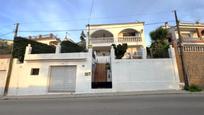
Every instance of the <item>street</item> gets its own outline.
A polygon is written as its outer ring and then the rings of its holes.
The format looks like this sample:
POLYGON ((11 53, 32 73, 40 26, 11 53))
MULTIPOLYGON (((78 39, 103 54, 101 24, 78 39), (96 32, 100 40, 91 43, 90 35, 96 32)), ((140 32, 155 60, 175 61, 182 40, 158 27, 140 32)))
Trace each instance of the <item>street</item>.
POLYGON ((114 96, 92 97, 63 98, 49 99, 18 99, 4 100, 0 100, 0 115, 204 115, 204 95, 198 94, 171 94, 169 95, 148 95, 114 96))

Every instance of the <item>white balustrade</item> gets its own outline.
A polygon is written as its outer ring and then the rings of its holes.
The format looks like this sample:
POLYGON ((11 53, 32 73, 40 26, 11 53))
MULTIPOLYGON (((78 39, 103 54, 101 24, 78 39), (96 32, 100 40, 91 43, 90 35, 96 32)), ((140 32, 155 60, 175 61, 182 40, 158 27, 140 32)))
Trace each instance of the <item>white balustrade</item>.
POLYGON ((141 42, 142 41, 142 37, 138 36, 127 36, 123 37, 119 37, 118 39, 118 42, 141 42))
POLYGON ((114 38, 112 37, 103 37, 99 38, 91 38, 91 42, 94 43, 113 43, 114 42, 114 38))
POLYGON ((193 38, 183 37, 182 41, 184 42, 188 42, 199 41, 203 41, 203 39, 197 38, 193 38))
POLYGON ((204 45, 194 46, 188 45, 190 46, 184 46, 183 49, 184 52, 204 52, 204 45))

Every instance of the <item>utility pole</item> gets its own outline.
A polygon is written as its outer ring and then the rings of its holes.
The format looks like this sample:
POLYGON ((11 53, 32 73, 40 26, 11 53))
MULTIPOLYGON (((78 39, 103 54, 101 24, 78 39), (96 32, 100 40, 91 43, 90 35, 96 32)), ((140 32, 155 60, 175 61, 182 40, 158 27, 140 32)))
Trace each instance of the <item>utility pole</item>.
POLYGON ((88 49, 91 48, 92 48, 92 44, 90 38, 90 24, 87 25, 88 29, 87 35, 88 43, 88 49))
POLYGON ((14 44, 15 40, 18 35, 18 33, 19 23, 16 23, 15 31, 14 32, 14 36, 13 45, 12 46, 10 59, 9 64, 7 75, 5 87, 4 92, 4 96, 6 96, 8 92, 9 86, 11 75, 13 63, 13 52, 14 44))
POLYGON ((176 10, 174 10, 174 12, 176 23, 178 34, 179 39, 178 46, 180 50, 180 55, 182 67, 182 70, 184 79, 185 87, 189 87, 189 83, 187 74, 186 73, 186 67, 184 61, 184 57, 183 53, 184 55, 183 50, 182 37, 180 32, 179 21, 178 19, 176 10))

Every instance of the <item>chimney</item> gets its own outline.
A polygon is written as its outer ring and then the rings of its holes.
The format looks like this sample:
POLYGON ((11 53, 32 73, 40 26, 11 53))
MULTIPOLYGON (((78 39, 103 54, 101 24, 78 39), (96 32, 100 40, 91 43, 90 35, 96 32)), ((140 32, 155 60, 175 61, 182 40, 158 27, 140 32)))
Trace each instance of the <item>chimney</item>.
POLYGON ((42 35, 39 35, 39 38, 42 38, 42 35))
POLYGON ((170 27, 169 26, 168 22, 165 22, 165 27, 166 29, 170 27))
POLYGON ((50 37, 53 38, 53 34, 51 33, 50 32, 50 37))

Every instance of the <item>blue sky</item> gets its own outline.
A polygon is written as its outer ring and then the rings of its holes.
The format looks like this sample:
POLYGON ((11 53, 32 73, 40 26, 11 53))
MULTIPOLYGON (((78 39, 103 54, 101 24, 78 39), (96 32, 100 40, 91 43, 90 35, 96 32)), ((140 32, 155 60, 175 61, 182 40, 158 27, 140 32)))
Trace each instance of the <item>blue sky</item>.
MULTIPOLYGON (((12 39, 12 34, 7 34, 14 30, 14 24, 19 21, 20 25, 20 31, 45 30, 43 31, 52 30, 63 30, 84 29, 88 22, 88 18, 90 17, 90 12, 92 0, 0 0, 1 7, 0 8, 0 38, 12 39)), ((168 21, 172 24, 174 24, 174 15, 172 12, 173 10, 177 10, 179 18, 182 21, 193 22, 197 21, 204 22, 204 16, 202 16, 204 12, 204 0, 94 0, 94 4, 93 11, 91 15, 90 24, 103 23, 115 23, 126 22, 143 21, 148 25, 145 25, 145 34, 148 44, 150 43, 149 32, 163 24, 158 22, 168 21), (151 24, 153 23, 159 23, 157 24, 151 24)), ((79 41, 79 36, 81 31, 68 31, 70 37, 75 41, 79 41)), ((51 32, 20 32, 19 35, 21 36, 25 36, 43 34, 47 34, 51 32)), ((60 32, 52 32, 63 39, 65 35, 66 31, 60 32)))

